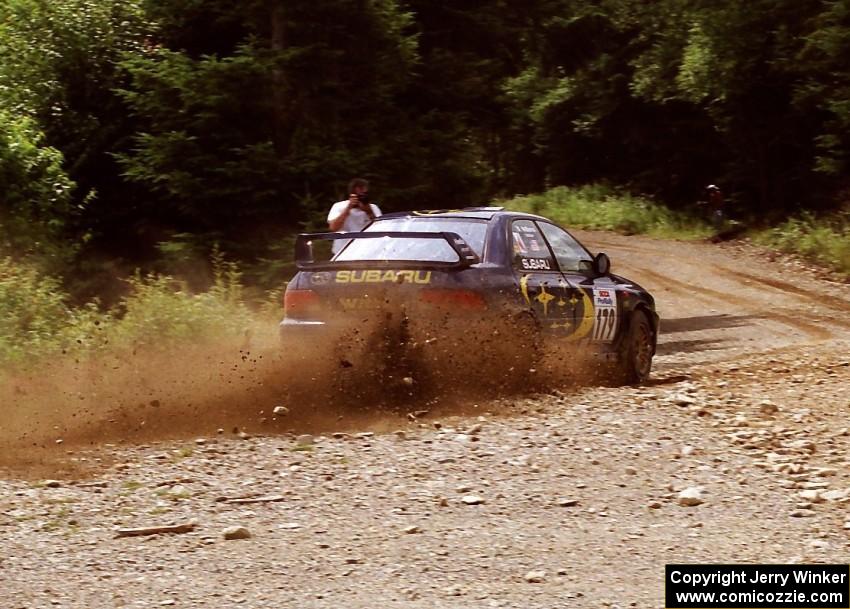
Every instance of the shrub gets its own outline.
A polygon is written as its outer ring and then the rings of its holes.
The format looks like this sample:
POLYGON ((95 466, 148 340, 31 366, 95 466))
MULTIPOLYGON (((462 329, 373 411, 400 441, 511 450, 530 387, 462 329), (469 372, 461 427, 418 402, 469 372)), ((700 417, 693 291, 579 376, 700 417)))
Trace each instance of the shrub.
POLYGON ((137 275, 129 280, 132 287, 131 294, 123 299, 120 306, 124 313, 111 325, 109 333, 112 342, 118 346, 165 345, 176 340, 188 339, 201 342, 246 332, 252 322, 252 314, 244 302, 242 293, 241 276, 235 265, 214 259, 214 281, 209 290, 195 294, 189 291, 185 284, 168 276, 148 275, 144 277, 137 275))
POLYGON ((805 213, 798 217, 790 219, 782 224, 755 234, 754 239, 757 243, 773 247, 783 251, 800 255, 850 276, 850 214, 844 212, 828 217, 818 217, 810 213, 805 213))
POLYGON ((0 260, 0 361, 26 363, 62 352, 81 357, 136 348, 142 346, 167 348, 179 341, 206 342, 245 334, 257 320, 245 302, 240 273, 234 264, 224 262, 217 253, 213 259, 214 277, 212 286, 206 291, 193 293, 180 281, 168 276, 157 275, 135 276, 129 279, 132 290, 115 309, 103 311, 96 300, 79 307, 68 307, 67 298, 56 279, 39 273, 34 267, 5 258, 0 260))
POLYGON ((72 313, 66 304, 66 296, 55 279, 43 276, 32 266, 16 263, 9 257, 0 259, 0 361, 17 361, 50 349, 55 346, 57 336, 70 321, 72 313))

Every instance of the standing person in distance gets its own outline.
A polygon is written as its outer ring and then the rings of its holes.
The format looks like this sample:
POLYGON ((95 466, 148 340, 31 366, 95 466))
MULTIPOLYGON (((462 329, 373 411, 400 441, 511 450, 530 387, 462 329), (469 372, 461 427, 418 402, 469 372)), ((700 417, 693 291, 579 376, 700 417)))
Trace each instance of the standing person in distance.
MULTIPOLYGON (((349 199, 334 203, 329 212, 327 219, 330 231, 337 232, 360 232, 377 217, 382 215, 380 208, 372 202, 369 196, 369 182, 362 178, 354 178, 349 183, 349 199)), ((346 240, 334 240, 332 248, 335 255, 349 242, 346 240)))
POLYGON ((711 212, 712 222, 715 229, 719 232, 723 227, 725 217, 724 204, 724 198, 722 192, 718 186, 711 184, 705 188, 708 199, 708 205, 711 212))

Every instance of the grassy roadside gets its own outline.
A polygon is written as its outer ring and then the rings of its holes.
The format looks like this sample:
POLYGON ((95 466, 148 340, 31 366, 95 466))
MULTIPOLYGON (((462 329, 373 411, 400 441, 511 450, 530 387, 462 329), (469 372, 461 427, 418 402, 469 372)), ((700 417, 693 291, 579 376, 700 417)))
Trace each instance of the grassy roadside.
POLYGON ((850 279, 850 213, 845 212, 826 217, 820 218, 808 213, 789 220, 778 226, 763 230, 753 232, 751 236, 756 243, 785 252, 798 255, 838 272, 850 279))
POLYGON ((104 310, 95 301, 83 306, 72 306, 55 278, 41 274, 34 268, 7 258, 0 260, 0 363, 13 367, 27 367, 40 361, 64 357, 77 360, 145 349, 165 349, 179 342, 199 343, 243 336, 262 320, 277 312, 270 295, 267 303, 248 303, 239 272, 234 265, 220 261, 215 265, 212 285, 206 291, 192 292, 185 283, 165 275, 136 276, 128 279, 130 291, 115 307, 104 310))
MULTIPOLYGON (((617 192, 600 184, 575 188, 557 187, 543 193, 498 202, 508 208, 547 216, 566 226, 575 228, 609 230, 626 234, 645 234, 660 238, 688 240, 709 238, 715 232, 706 220, 686 212, 673 211, 647 199, 617 192)), ((803 257, 850 278, 850 213, 844 212, 825 217, 817 217, 812 214, 803 214, 774 227, 748 230, 746 234, 757 244, 803 257)))
POLYGON ((576 188, 558 187, 542 193, 498 202, 508 208, 546 216, 568 227, 586 229, 609 230, 626 234, 645 234, 656 237, 689 240, 707 238, 713 234, 712 228, 704 220, 686 213, 674 211, 644 198, 621 193, 603 185, 590 185, 576 188))

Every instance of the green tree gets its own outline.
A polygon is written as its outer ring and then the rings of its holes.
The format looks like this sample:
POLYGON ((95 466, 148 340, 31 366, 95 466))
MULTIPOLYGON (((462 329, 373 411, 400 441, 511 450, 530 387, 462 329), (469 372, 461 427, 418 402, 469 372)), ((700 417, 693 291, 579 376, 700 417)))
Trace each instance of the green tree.
POLYGON ((511 117, 515 125, 532 130, 534 145, 544 171, 546 185, 581 184, 591 181, 610 181, 668 197, 674 193, 680 177, 686 173, 685 162, 677 163, 678 156, 671 158, 670 150, 684 139, 681 127, 694 118, 682 105, 661 108, 656 102, 634 95, 632 88, 634 64, 645 46, 642 36, 644 15, 628 3, 605 1, 592 4, 570 0, 538 1, 524 33, 525 67, 519 74, 505 79, 503 88, 512 105, 511 117))
POLYGON ((604 0, 591 4, 569 0, 536 2, 525 38, 526 66, 521 73, 505 80, 505 91, 513 101, 513 121, 530 127, 549 184, 572 184, 605 179, 672 200, 693 201, 707 182, 719 181, 753 211, 787 209, 834 191, 836 185, 812 173, 813 160, 820 150, 818 169, 835 174, 843 167, 847 113, 846 69, 842 62, 847 52, 846 3, 809 0, 772 0, 708 2, 701 0, 663 0, 652 4, 604 0))
POLYGON ((405 114, 396 104, 396 97, 405 84, 416 61, 415 39, 405 31, 411 18, 392 0, 365 2, 338 0, 334 2, 253 2, 234 7, 227 3, 207 3, 214 18, 198 22, 195 2, 159 2, 152 11, 161 18, 163 37, 157 50, 145 56, 131 56, 122 64, 132 77, 122 95, 143 127, 134 137, 133 149, 120 157, 126 176, 158 195, 158 215, 179 226, 217 234, 237 246, 257 226, 290 225, 305 216, 304 201, 335 196, 329 186, 360 172, 389 182, 415 162, 414 154, 405 148, 405 114), (197 26, 209 27, 206 36, 198 37, 197 26), (215 45, 217 31, 228 32, 215 45))
POLYGON ((8 110, 0 110, 0 203, 0 256, 32 257, 44 270, 55 271, 61 269, 77 246, 64 237, 65 224, 71 216, 70 194, 73 184, 62 169, 62 154, 55 149, 44 145, 43 136, 31 118, 18 115, 8 110))
POLYGON ((30 117, 29 128, 43 135, 43 143, 61 153, 63 169, 73 183, 69 201, 74 214, 67 218, 56 218, 65 225, 64 238, 70 241, 91 237, 85 252, 104 248, 104 236, 120 246, 111 249, 110 254, 133 254, 133 239, 127 239, 127 229, 133 225, 134 212, 139 200, 138 188, 128 189, 112 154, 124 146, 132 129, 125 106, 114 90, 125 78, 116 61, 126 53, 143 53, 152 25, 144 14, 141 0, 4 0, 0 5, 0 106, 19 116, 30 117))
MULTIPOLYGON (((674 61, 659 69, 645 60, 642 67, 657 71, 659 76, 667 77, 668 88, 655 85, 656 101, 659 94, 698 106, 711 121, 726 149, 723 178, 762 210, 793 206, 811 185, 808 159, 813 155, 813 117, 799 111, 793 104, 793 93, 798 76, 795 58, 810 21, 820 8, 820 3, 812 0, 759 0, 752 2, 703 3, 695 1, 675 4, 686 9, 671 13, 678 52, 668 53, 674 61)), ((655 57, 670 37, 664 29, 653 32, 655 57)), ((645 72, 638 77, 643 83, 647 80, 645 72)))
POLYGON ((805 38, 805 43, 795 59, 799 62, 801 78, 795 91, 795 102, 802 112, 821 118, 821 123, 815 135, 818 152, 814 162, 816 171, 838 178, 840 187, 850 186, 845 177, 850 166, 850 66, 846 60, 850 55, 850 5, 841 1, 829 1, 822 4, 822 10, 812 21, 813 29, 805 38))
POLYGON ((442 2, 438 0, 411 0, 408 5, 414 14, 421 59, 405 99, 424 161, 417 170, 417 178, 423 186, 423 202, 435 206, 463 206, 485 201, 488 196, 534 191, 542 187, 542 175, 531 145, 529 130, 508 120, 511 103, 502 90, 503 81, 523 69, 523 29, 528 17, 527 5, 498 0, 442 2))

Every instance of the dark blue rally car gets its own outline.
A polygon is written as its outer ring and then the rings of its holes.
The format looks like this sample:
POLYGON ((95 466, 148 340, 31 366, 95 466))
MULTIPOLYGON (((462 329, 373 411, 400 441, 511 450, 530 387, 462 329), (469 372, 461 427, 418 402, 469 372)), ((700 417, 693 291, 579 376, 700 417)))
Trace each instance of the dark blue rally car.
POLYGON ((288 285, 284 299, 285 317, 281 324, 282 341, 301 344, 326 339, 335 345, 355 337, 365 350, 375 348, 369 337, 380 336, 396 346, 422 354, 429 350, 440 359, 462 358, 463 353, 506 361, 510 354, 522 353, 524 367, 534 366, 537 356, 558 346, 559 358, 591 359, 616 383, 638 383, 648 379, 657 341, 659 322, 652 295, 633 282, 611 273, 609 259, 603 252, 594 256, 567 231, 543 217, 491 207, 395 213, 379 217, 362 232, 301 234, 296 241, 296 260, 299 271, 288 285), (314 251, 336 240, 343 240, 342 250, 325 261, 316 260, 314 251))

